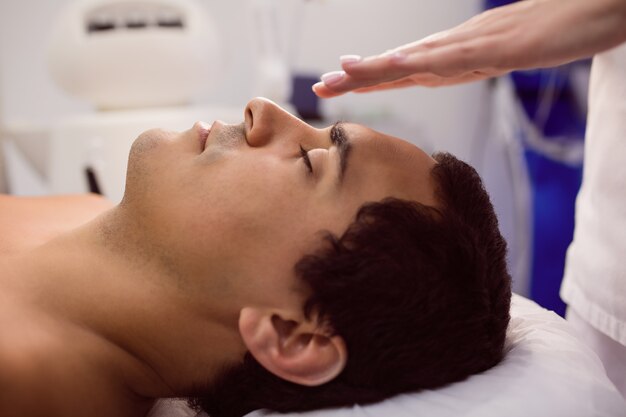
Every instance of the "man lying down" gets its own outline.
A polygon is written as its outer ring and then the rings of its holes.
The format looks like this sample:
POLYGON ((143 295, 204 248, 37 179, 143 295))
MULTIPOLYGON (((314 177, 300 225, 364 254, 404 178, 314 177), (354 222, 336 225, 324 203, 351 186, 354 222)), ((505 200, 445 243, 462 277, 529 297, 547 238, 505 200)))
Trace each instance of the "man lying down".
POLYGON ((378 401, 401 392, 439 387, 487 369, 500 362, 509 317, 510 281, 505 262, 505 245, 490 201, 475 170, 447 153, 431 157, 411 144, 353 124, 340 123, 326 129, 314 129, 267 100, 255 99, 245 108, 245 122, 237 126, 215 122, 210 129, 199 123, 182 134, 151 129, 138 137, 130 153, 125 196, 115 208, 88 196, 26 200, 5 196, 0 201, 0 332, 0 416, 143 416, 159 397, 185 397, 212 416, 240 416, 259 408, 294 411, 378 401))

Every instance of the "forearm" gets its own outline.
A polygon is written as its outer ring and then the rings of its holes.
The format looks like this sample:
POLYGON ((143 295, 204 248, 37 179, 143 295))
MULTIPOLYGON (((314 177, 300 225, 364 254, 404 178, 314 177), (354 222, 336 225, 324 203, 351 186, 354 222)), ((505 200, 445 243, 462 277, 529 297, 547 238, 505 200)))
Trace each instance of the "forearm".
MULTIPOLYGON (((587 58, 618 45, 626 40, 626 0, 525 0, 519 2, 493 9, 477 16, 464 24, 468 26, 490 51, 483 54, 485 58, 478 59, 478 63, 490 61, 493 66, 503 72, 519 69, 526 69, 558 66, 578 59, 587 58)), ((466 43, 473 41, 467 38, 466 43)))
POLYGON ((525 0, 550 3, 546 8, 537 8, 543 13, 548 13, 554 19, 542 19, 541 23, 546 27, 539 27, 534 32, 542 35, 541 45, 535 45, 537 51, 544 57, 551 57, 546 60, 539 60, 542 66, 552 66, 578 59, 589 57, 618 45, 626 40, 626 0, 525 0), (541 46, 545 45, 545 51, 541 46))
POLYGON ((605 7, 604 12, 606 15, 607 26, 609 30, 611 30, 614 35, 614 39, 612 39, 613 47, 626 41, 626 0, 605 0, 607 3, 605 7))

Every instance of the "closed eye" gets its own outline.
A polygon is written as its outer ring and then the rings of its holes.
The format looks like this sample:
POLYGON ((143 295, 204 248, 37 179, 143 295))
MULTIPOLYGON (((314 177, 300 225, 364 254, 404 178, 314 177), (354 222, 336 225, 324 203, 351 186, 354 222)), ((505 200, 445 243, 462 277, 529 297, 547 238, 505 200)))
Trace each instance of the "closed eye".
POLYGON ((310 160, 308 155, 308 151, 306 150, 300 145, 300 147, 301 155, 310 173, 313 173, 313 168, 310 160))

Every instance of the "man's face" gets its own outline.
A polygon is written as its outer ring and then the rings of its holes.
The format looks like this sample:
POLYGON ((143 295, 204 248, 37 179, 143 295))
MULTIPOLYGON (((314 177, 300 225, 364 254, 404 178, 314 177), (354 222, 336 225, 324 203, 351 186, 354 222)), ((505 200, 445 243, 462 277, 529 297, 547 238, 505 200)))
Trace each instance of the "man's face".
POLYGON ((190 130, 180 133, 152 130, 145 132, 136 140, 130 155, 126 191, 122 206, 130 211, 152 246, 150 250, 174 271, 199 278, 196 282, 203 283, 202 277, 212 276, 211 282, 198 287, 199 291, 220 291, 226 299, 243 290, 251 298, 276 297, 297 288, 292 268, 302 256, 320 247, 322 230, 341 235, 353 220, 358 209, 365 203, 395 197, 435 206, 434 185, 429 172, 436 162, 414 145, 355 124, 341 124, 324 129, 313 128, 267 100, 255 99, 248 104, 244 112, 245 122, 239 125, 226 125, 216 120, 208 131, 198 123, 190 130))

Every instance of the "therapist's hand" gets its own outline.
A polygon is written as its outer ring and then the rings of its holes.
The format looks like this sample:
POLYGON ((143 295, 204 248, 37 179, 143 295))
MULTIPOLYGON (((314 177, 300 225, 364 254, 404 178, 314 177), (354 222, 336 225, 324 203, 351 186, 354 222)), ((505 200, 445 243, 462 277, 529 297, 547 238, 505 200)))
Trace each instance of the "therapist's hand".
POLYGON ((435 87, 475 81, 500 75, 514 70, 555 66, 589 56, 617 45, 626 40, 626 0, 527 0, 487 11, 454 28, 380 54, 362 59, 357 56, 350 55, 341 57, 342 70, 325 74, 320 82, 312 88, 319 97, 327 98, 350 92, 366 92, 413 86, 435 87))

